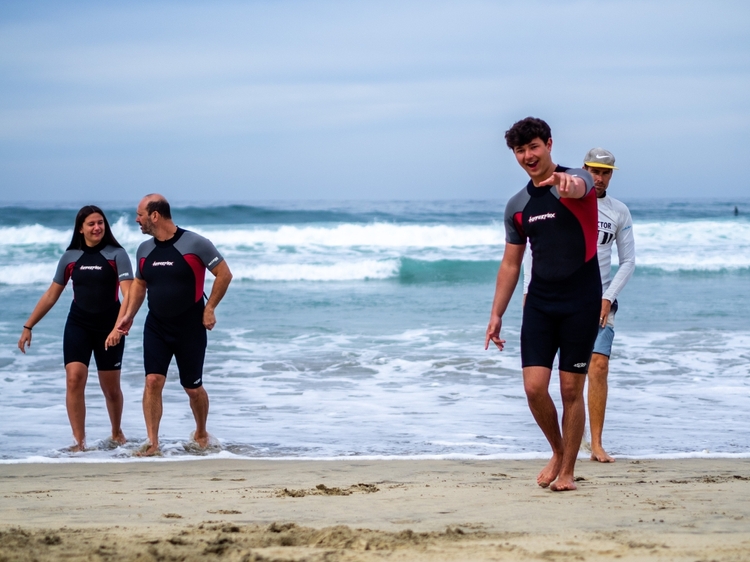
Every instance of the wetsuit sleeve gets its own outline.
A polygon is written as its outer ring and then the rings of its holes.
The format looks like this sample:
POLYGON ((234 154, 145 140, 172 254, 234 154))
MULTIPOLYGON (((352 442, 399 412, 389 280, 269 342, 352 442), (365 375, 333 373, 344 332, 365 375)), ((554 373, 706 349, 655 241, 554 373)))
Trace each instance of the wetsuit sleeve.
POLYGON ((153 240, 149 240, 144 242, 138 247, 136 255, 136 263, 135 278, 143 280, 142 271, 142 264, 145 260, 149 254, 155 247, 153 240))
POLYGON ((199 257, 209 271, 213 270, 216 266, 224 260, 223 256, 219 252, 211 241, 204 237, 196 235, 191 240, 189 253, 193 253, 199 257))
POLYGON ((80 250, 67 250, 60 259, 52 281, 60 285, 65 286, 70 278, 73 266, 82 253, 80 250))
POLYGON ((114 256, 117 269, 118 281, 132 280, 134 278, 131 263, 126 251, 122 248, 117 248, 114 256))
POLYGON ((504 222, 506 237, 506 242, 512 244, 521 244, 525 245, 527 241, 527 237, 523 229, 522 218, 523 210, 529 198, 524 190, 511 198, 507 203, 504 216, 504 222))
POLYGON ((618 209, 618 223, 615 241, 617 246, 619 262, 618 270, 602 298, 614 302, 621 291, 632 276, 635 269, 635 249, 632 220, 630 213, 626 206, 622 205, 622 209, 618 209))
POLYGON ((532 256, 530 248, 528 245, 524 254, 523 263, 523 293, 524 295, 528 293, 529 285, 531 280, 532 268, 532 256))
POLYGON ((586 190, 584 194, 581 198, 585 197, 593 189, 594 185, 593 178, 589 172, 583 169, 577 168, 573 168, 566 170, 566 174, 567 173, 575 177, 579 177, 585 182, 586 190))

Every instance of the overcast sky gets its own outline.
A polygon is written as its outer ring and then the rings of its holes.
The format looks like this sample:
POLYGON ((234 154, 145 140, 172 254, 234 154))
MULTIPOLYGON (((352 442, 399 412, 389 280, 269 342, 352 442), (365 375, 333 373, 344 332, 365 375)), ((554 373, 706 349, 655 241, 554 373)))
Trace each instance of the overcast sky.
POLYGON ((527 181, 502 139, 505 130, 516 120, 533 114, 552 125, 555 162, 578 166, 588 149, 599 145, 614 152, 619 168, 611 186, 622 198, 695 196, 738 197, 748 194, 747 164, 750 160, 750 1, 424 1, 268 1, 236 2, 2 2, 0 12, 0 202, 129 201, 151 191, 164 192, 171 201, 254 202, 271 199, 378 199, 507 198, 527 181))

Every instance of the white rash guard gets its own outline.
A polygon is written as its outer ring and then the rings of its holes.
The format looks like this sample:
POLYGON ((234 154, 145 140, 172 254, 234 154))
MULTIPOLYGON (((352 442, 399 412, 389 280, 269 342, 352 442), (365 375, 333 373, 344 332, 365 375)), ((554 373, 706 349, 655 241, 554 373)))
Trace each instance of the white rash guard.
MULTIPOLYGON (((598 211, 598 231, 597 254, 599 263, 603 294, 602 298, 614 303, 617 297, 634 272, 635 268, 635 248, 631 215, 626 205, 620 201, 606 195, 597 199, 598 211), (612 246, 616 241, 618 250, 619 268, 613 279, 611 277, 611 266, 612 246)), ((532 261, 530 248, 527 247, 524 258, 523 293, 527 293, 531 277, 532 261)))

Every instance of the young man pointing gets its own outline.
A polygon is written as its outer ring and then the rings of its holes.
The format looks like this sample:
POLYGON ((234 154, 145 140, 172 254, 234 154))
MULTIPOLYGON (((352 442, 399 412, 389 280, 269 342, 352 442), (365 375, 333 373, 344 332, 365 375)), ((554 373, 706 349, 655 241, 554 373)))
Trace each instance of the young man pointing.
POLYGON ((524 384, 530 410, 552 449, 552 457, 536 478, 538 485, 557 491, 576 490, 574 468, 585 425, 584 385, 599 324, 602 292, 597 255, 598 213, 593 179, 587 171, 555 165, 551 157, 552 141, 550 127, 543 120, 529 117, 514 124, 505 134, 507 144, 530 179, 527 185, 508 202, 505 212, 506 246, 498 274, 489 324, 486 332, 485 349, 492 342, 502 351, 505 341, 500 336, 502 319, 518 281, 526 243, 530 242, 534 258, 531 283, 524 308, 521 335, 521 350, 524 384), (558 420, 557 411, 548 390, 554 357, 560 351, 560 387, 563 406, 562 431, 558 420))

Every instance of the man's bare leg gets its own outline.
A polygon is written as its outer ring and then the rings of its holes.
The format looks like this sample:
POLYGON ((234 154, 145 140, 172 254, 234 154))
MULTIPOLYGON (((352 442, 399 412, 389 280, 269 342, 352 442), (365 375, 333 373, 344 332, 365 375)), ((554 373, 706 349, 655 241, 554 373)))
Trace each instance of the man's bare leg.
POLYGON ((136 454, 139 456, 153 456, 159 454, 159 442, 158 438, 160 422, 163 410, 162 403, 162 393, 166 380, 165 375, 155 374, 148 374, 146 378, 143 399, 143 410, 147 431, 147 435, 150 443, 145 449, 136 454))
POLYGON ((562 371, 560 371, 560 386, 563 405, 562 433, 563 451, 562 460, 557 478, 549 487, 554 491, 576 490, 574 471, 578 453, 583 435, 585 424, 585 405, 583 394, 586 379, 586 375, 562 371))
POLYGON ((589 420, 591 432, 591 460, 606 463, 616 462, 614 458, 607 454, 602 445, 602 436, 608 392, 608 375, 609 357, 598 353, 592 353, 588 377, 588 402, 589 420))
POLYGON ((66 407, 75 442, 74 446, 69 449, 73 452, 85 451, 85 419, 86 415, 85 396, 85 390, 88 374, 88 368, 84 363, 78 362, 72 362, 65 365, 66 375, 66 407))
POLYGON ((100 386, 102 390, 111 424, 112 434, 112 440, 121 445, 126 444, 126 439, 121 428, 121 423, 123 407, 123 397, 120 385, 120 370, 111 370, 107 371, 98 371, 100 386))
POLYGON ((209 400, 208 395, 203 386, 193 389, 184 388, 189 397, 191 410, 192 410, 196 424, 196 429, 193 437, 200 447, 205 448, 209 445, 209 435, 206 429, 207 418, 209 409, 209 400))
POLYGON ((559 426, 556 408, 549 393, 549 384, 552 370, 545 367, 534 366, 523 368, 524 386, 529 406, 535 420, 547 439, 552 449, 552 457, 548 463, 537 476, 537 484, 542 487, 547 487, 557 478, 563 461, 563 441, 559 426))

